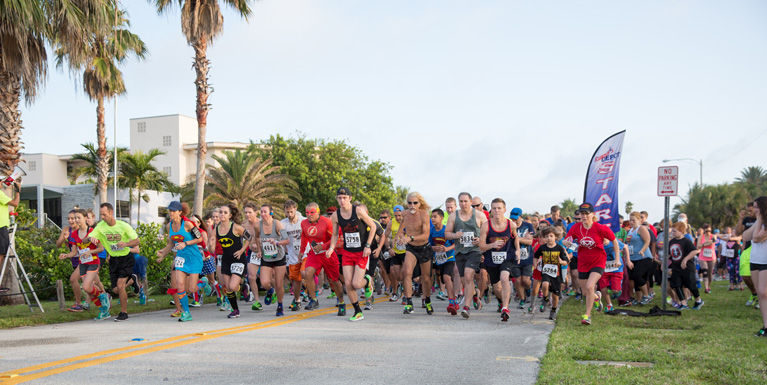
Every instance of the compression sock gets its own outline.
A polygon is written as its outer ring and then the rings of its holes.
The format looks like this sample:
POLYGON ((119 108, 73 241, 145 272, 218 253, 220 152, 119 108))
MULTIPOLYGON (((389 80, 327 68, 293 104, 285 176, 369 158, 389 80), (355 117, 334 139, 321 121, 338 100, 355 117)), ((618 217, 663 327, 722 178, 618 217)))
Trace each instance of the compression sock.
POLYGON ((100 290, 94 286, 90 293, 89 293, 91 297, 91 302, 95 303, 93 304, 99 307, 102 306, 101 302, 99 298, 100 292, 100 290))
POLYGON ((359 302, 354 302, 352 304, 355 310, 355 314, 357 313, 361 313, 362 311, 359 305, 359 302))
POLYGON ((199 302, 200 298, 200 292, 198 288, 198 291, 194 292, 193 294, 193 298, 195 302, 199 302))
POLYGON ((177 294, 179 300, 181 305, 184 312, 189 312, 189 300, 186 291, 182 291, 177 294))
POLYGON ((230 304, 233 310, 238 311, 238 306, 237 302, 236 293, 232 291, 230 291, 226 293, 226 294, 230 304))
POLYGON ((221 288, 218 282, 216 282, 215 285, 214 285, 217 297, 221 298, 222 296, 221 292, 221 288))
POLYGON ((431 303, 431 299, 430 296, 426 296, 425 298, 425 302, 426 304, 430 304, 431 303))
POLYGON ((411 306, 413 305, 412 301, 412 297, 407 297, 406 300, 407 305, 411 305, 411 306))

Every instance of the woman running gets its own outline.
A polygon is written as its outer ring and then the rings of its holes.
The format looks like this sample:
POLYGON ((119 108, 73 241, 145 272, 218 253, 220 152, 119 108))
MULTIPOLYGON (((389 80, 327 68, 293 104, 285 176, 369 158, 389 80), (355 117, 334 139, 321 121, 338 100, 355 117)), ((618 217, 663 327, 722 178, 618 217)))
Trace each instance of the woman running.
POLYGON ((247 262, 243 255, 248 246, 248 241, 251 237, 240 224, 240 217, 238 209, 232 204, 219 208, 219 218, 220 222, 216 227, 214 232, 216 237, 217 244, 221 246, 222 253, 221 264, 221 283, 226 291, 226 296, 232 309, 231 313, 226 317, 231 318, 238 318, 240 314, 237 302, 236 294, 239 290, 245 270, 245 265, 247 262))
MULTIPOLYGON (((761 196, 754 201, 757 209, 757 218, 756 223, 743 233, 743 241, 751 241, 750 267, 751 276, 759 298, 759 302, 763 305, 767 305, 767 196, 761 196)), ((767 306, 760 306, 762 318, 763 327, 757 332, 756 336, 763 337, 767 337, 767 306)))
POLYGON ((194 304, 190 305, 197 308, 203 304, 202 295, 208 296, 212 294, 212 288, 211 283, 215 283, 215 276, 216 264, 215 259, 212 254, 208 249, 206 240, 208 240, 208 228, 207 221, 203 221, 198 215, 194 214, 190 219, 199 229, 202 234, 202 240, 198 245, 203 256, 203 266, 200 274, 201 278, 198 282, 198 289, 194 294, 194 304))
MULTIPOLYGON (((79 269, 79 259, 76 253, 69 256, 73 269, 69 279, 74 295, 74 305, 70 307, 66 311, 75 312, 81 312, 88 309, 88 304, 82 300, 79 269)), ((73 234, 77 227, 75 221, 75 216, 78 209, 74 209, 69 211, 67 218, 68 225, 63 228, 56 242, 57 248, 62 246, 66 243, 69 250, 71 251, 75 244, 73 234)), ((72 252, 65 254, 60 255, 68 255, 72 252)))
POLYGON ((716 236, 712 234, 712 230, 710 224, 704 224, 702 227, 702 234, 697 239, 696 245, 700 252, 699 257, 698 255, 704 286, 704 293, 711 293, 711 284, 714 272, 716 257, 716 236))
MULTIPOLYGON (((284 248, 290 241, 285 230, 281 222, 273 220, 273 214, 272 207, 268 205, 262 205, 260 212, 261 219, 257 233, 253 239, 259 239, 261 254, 261 271, 260 276, 262 287, 268 290, 265 295, 265 304, 270 305, 272 300, 272 296, 276 288, 277 303, 276 316, 282 316, 284 313, 283 308, 284 286, 283 282, 286 274, 286 254, 284 248)), ((254 247, 252 249, 259 250, 254 247)))

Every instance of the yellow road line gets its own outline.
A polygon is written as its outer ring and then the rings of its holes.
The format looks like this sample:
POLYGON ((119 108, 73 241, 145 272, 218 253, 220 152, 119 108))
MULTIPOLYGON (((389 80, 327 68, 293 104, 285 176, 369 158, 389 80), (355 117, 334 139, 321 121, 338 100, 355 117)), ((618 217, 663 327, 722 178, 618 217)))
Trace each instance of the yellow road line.
MULTIPOLYGON (((242 326, 188 334, 168 338, 152 342, 103 351, 23 368, 6 372, 0 374, 0 379, 4 379, 3 384, 16 384, 65 372, 155 352, 235 334, 272 327, 279 326, 322 315, 329 314, 336 311, 334 307, 322 310, 316 310, 262 322, 242 326), (45 368, 52 368, 47 370, 37 371, 45 368), (112 353, 125 352, 120 354, 112 353)), ((384 297, 373 301, 377 303, 388 299, 384 297)))

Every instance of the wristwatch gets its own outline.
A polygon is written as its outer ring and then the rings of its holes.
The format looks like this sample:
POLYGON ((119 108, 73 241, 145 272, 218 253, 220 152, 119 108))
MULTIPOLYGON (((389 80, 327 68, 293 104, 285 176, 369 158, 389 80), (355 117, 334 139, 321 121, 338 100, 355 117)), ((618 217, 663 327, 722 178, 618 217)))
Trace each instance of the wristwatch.
POLYGON ((370 248, 371 247, 370 243, 366 243, 365 246, 365 248, 370 248))
POLYGON ((414 241, 414 236, 410 235, 409 237, 410 237, 411 242, 414 241))

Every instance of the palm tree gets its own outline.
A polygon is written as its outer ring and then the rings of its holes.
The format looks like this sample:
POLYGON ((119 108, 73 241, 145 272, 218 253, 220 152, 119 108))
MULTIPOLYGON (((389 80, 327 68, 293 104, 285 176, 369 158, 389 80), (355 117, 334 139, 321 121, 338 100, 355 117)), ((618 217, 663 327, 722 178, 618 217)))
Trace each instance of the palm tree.
POLYGON ((140 59, 144 59, 146 52, 145 44, 139 37, 128 30, 130 24, 124 11, 119 9, 117 1, 110 3, 110 18, 113 22, 112 28, 108 30, 96 30, 89 34, 87 44, 81 46, 82 52, 78 56, 68 55, 62 48, 56 47, 57 65, 60 69, 67 60, 70 68, 83 70, 83 88, 89 99, 97 102, 97 141, 98 145, 96 169, 97 190, 101 204, 107 201, 107 191, 110 157, 106 147, 106 142, 104 116, 104 100, 124 94, 126 90, 121 72, 117 66, 126 60, 130 52, 140 59), (82 62, 73 62, 74 57, 84 59, 82 62))
POLYGON ((633 204, 631 201, 627 201, 625 204, 625 211, 627 216, 629 216, 633 210, 633 204))
MULTIPOLYGON (((73 180, 69 181, 73 184, 77 183, 77 179, 81 176, 86 176, 93 184, 93 179, 98 177, 99 157, 98 150, 93 143, 80 144, 85 149, 85 153, 74 154, 71 159, 85 161, 88 165, 73 169, 70 176, 73 180)), ((117 147, 118 159, 121 159, 124 154, 128 153, 128 149, 123 147, 117 147)), ((107 166, 107 170, 111 170, 114 164, 112 156, 107 156, 108 163, 107 166)), ((111 184, 113 179, 109 176, 106 180, 107 185, 111 184)), ((107 153, 112 154, 114 150, 108 149, 107 153)), ((95 189, 99 189, 97 185, 95 189)))
POLYGON ((133 198, 133 190, 136 189, 138 193, 137 223, 140 223, 140 203, 142 199, 148 202, 149 198, 141 193, 146 190, 164 191, 173 190, 174 186, 165 173, 160 172, 151 162, 156 158, 165 153, 153 148, 147 154, 137 150, 134 154, 127 153, 122 156, 120 160, 120 175, 118 181, 121 186, 128 189, 131 202, 133 198))
MULTIPOLYGON (((154 0, 158 13, 162 13, 168 10, 176 1, 181 9, 181 27, 188 44, 194 49, 195 54, 193 64, 196 74, 196 116, 198 124, 198 146, 196 180, 193 212, 202 216, 204 186, 206 179, 205 175, 207 147, 206 140, 207 113, 210 107, 207 101, 209 95, 212 91, 208 83, 208 73, 210 62, 207 58, 207 47, 223 30, 223 17, 218 0, 154 0)), ((232 8, 242 17, 246 19, 251 13, 249 0, 222 0, 223 4, 227 5, 232 8)))
POLYGON ((578 205, 574 199, 570 198, 564 200, 560 203, 561 211, 562 215, 566 217, 567 216, 574 215, 575 211, 578 209, 578 205))
POLYGON ((279 173, 279 167, 273 166, 271 160, 263 160, 252 151, 243 151, 239 149, 235 151, 224 151, 223 156, 214 155, 213 158, 218 162, 219 166, 209 165, 209 173, 207 177, 208 193, 204 204, 223 204, 232 203, 242 211, 244 204, 250 201, 259 204, 270 204, 273 208, 276 215, 283 215, 282 205, 286 199, 300 200, 297 183, 290 176, 279 173))

